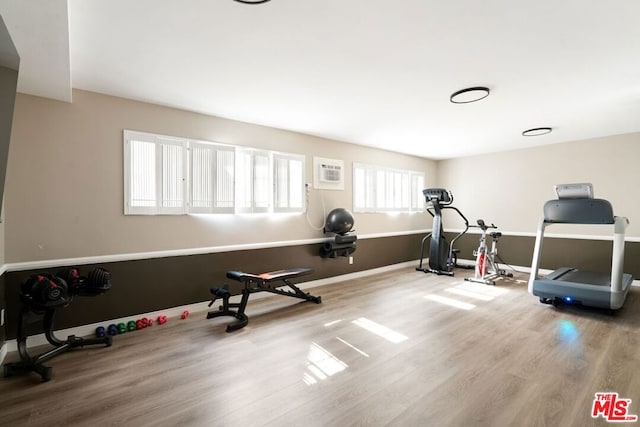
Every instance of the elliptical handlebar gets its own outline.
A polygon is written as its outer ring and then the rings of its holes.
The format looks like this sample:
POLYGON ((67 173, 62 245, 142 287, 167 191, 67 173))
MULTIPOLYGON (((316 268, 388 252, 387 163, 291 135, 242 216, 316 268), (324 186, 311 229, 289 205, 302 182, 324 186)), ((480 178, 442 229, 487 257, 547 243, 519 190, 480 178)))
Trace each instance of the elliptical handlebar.
POLYGON ((449 206, 448 209, 452 209, 456 211, 459 216, 463 219, 464 223, 465 226, 463 231, 462 231, 453 238, 452 237, 451 245, 451 249, 452 249, 456 241, 457 240, 468 231, 470 225, 468 220, 457 207, 449 206))
POLYGON ((433 206, 434 202, 441 206, 447 206, 452 204, 454 199, 452 193, 448 190, 441 188, 431 188, 423 190, 423 194, 425 198, 427 204, 431 204, 433 206))

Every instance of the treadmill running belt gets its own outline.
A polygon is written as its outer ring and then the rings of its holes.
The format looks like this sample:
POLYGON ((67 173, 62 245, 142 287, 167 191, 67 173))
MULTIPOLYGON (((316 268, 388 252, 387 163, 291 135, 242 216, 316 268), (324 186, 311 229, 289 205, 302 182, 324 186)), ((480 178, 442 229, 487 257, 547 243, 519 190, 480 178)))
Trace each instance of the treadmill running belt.
POLYGON ((578 283, 590 285, 611 287, 611 277, 610 273, 592 272, 587 271, 583 271, 576 269, 571 269, 559 277, 558 276, 555 280, 567 282, 578 283))

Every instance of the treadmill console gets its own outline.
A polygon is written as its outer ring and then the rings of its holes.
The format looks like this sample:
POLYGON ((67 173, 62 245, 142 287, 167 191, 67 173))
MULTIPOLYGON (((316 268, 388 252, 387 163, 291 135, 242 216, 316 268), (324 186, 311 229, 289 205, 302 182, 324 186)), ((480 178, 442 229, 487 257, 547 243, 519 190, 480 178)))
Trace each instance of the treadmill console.
POLYGON ((593 197, 593 187, 591 183, 577 183, 573 184, 559 184, 554 186, 558 199, 581 199, 585 198, 592 199, 593 197))

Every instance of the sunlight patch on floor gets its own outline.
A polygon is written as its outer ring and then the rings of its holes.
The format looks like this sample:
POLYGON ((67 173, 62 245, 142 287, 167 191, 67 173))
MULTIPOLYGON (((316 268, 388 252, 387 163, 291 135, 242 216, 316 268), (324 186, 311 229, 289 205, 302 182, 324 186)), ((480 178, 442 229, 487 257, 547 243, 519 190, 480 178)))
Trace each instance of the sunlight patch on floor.
POLYGON ((325 327, 329 327, 341 322, 343 320, 341 319, 337 319, 339 320, 335 320, 324 324, 325 327))
POLYGON ((336 337, 336 339, 357 352, 366 357, 369 358, 369 355, 365 352, 359 349, 348 342, 344 340, 339 337, 336 337))
POLYGON ((346 369, 348 365, 340 360, 327 350, 317 344, 312 342, 307 357, 307 368, 309 372, 305 372, 303 375, 303 381, 308 385, 312 385, 338 373, 346 369))
POLYGON ((495 297, 484 294, 473 291, 458 288, 457 286, 453 288, 446 288, 445 291, 453 294, 467 297, 483 301, 491 301, 495 297))
POLYGON ((509 290, 505 288, 483 284, 476 283, 464 282, 454 288, 461 289, 485 295, 493 297, 497 297, 509 293, 509 290))
POLYGON ((446 305, 453 307, 462 309, 466 310, 470 310, 476 307, 474 304, 463 302, 456 299, 446 297, 434 294, 430 294, 423 297, 426 299, 446 305))
POLYGON ((464 282, 460 283, 456 283, 453 287, 443 289, 447 292, 474 299, 484 301, 490 301, 501 295, 509 292, 507 289, 475 283, 464 282))
POLYGON ((365 318, 362 317, 351 322, 360 327, 393 343, 399 343, 408 339, 408 337, 404 335, 394 331, 384 326, 365 318))

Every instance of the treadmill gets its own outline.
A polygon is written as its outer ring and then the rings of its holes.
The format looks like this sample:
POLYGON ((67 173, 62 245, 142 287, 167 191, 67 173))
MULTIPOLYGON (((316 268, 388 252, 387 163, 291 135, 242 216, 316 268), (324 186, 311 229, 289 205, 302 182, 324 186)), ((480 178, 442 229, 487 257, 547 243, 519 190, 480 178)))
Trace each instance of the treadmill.
POLYGON ((593 198, 593 186, 586 184, 564 184, 554 186, 558 198, 545 203, 543 213, 537 231, 528 289, 531 294, 539 297, 541 303, 557 306, 562 303, 573 304, 616 310, 622 307, 633 280, 632 275, 623 273, 625 233, 630 221, 624 217, 614 216, 611 204, 606 200, 593 198), (545 228, 550 224, 590 224, 613 225, 614 231, 611 273, 599 273, 564 267, 554 271, 546 276, 539 278, 538 274, 540 258, 545 228))

